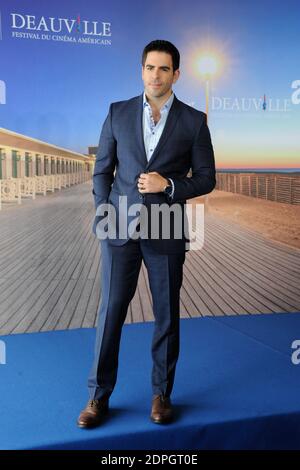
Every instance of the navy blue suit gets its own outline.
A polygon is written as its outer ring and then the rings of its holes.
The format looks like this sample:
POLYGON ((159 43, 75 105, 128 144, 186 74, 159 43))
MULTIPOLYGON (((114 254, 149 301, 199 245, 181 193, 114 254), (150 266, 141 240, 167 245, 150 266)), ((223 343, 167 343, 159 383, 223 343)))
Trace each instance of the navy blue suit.
MULTIPOLYGON (((133 204, 143 204, 149 209, 152 204, 177 203, 183 206, 188 199, 209 193, 215 187, 215 171, 214 154, 205 114, 190 107, 175 97, 161 137, 148 163, 144 146, 142 125, 143 95, 128 100, 111 104, 108 115, 102 129, 93 177, 93 192, 96 210, 101 204, 109 202, 115 207, 118 221, 121 200, 126 196, 127 207, 133 204), (173 180, 175 189, 171 202, 165 193, 139 194, 137 184, 140 174, 153 171, 173 180), (192 168, 192 177, 186 176, 192 168)), ((98 399, 104 396, 110 396, 116 383, 120 337, 129 304, 135 292, 142 259, 147 269, 152 297, 155 326, 152 347, 153 366, 152 377, 152 388, 154 393, 170 396, 173 385, 176 364, 179 352, 179 298, 186 247, 184 232, 179 239, 173 237, 133 241, 129 236, 118 238, 119 226, 117 221, 116 226, 117 237, 101 241, 102 263, 102 299, 99 312, 94 364, 89 378, 90 397, 98 399)), ((102 218, 96 215, 93 228, 95 234, 97 224, 102 218)), ((128 226, 136 216, 128 217, 128 226)))

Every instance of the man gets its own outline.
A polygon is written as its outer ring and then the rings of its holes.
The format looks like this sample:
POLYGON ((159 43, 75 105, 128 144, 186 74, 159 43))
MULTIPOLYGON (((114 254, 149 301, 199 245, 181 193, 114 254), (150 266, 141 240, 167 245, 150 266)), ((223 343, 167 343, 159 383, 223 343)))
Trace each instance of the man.
MULTIPOLYGON (((187 199, 209 193, 215 187, 215 172, 214 155, 205 114, 182 103, 173 95, 172 86, 178 81, 180 56, 176 47, 168 41, 156 40, 145 46, 142 58, 142 77, 144 84, 144 93, 132 99, 112 104, 102 129, 93 178, 93 193, 97 210, 93 230, 96 234, 102 222, 109 220, 108 228, 115 224, 116 235, 101 241, 102 263, 102 300, 100 305, 95 349, 95 359, 89 379, 90 400, 78 419, 78 426, 85 428, 98 426, 109 408, 109 399, 116 382, 121 332, 129 304, 135 293, 142 259, 146 265, 153 302, 155 325, 152 344, 153 367, 152 372, 152 405, 150 418, 154 423, 165 424, 172 420, 173 414, 170 396, 173 388, 175 369, 179 353, 179 318, 180 292, 186 247, 186 238, 176 236, 171 222, 170 238, 163 237, 160 225, 154 237, 141 236, 142 225, 147 226, 149 236, 149 224, 156 227, 148 212, 154 205, 175 204, 183 207, 187 199), (134 203, 148 210, 146 218, 133 217, 129 209, 134 203), (105 203, 110 203, 116 211, 117 218, 107 219, 101 209, 105 203), (120 236, 124 220, 128 230, 125 235, 120 236), (192 168, 192 177, 186 176, 192 168)), ((183 213, 180 223, 185 222, 183 213)))

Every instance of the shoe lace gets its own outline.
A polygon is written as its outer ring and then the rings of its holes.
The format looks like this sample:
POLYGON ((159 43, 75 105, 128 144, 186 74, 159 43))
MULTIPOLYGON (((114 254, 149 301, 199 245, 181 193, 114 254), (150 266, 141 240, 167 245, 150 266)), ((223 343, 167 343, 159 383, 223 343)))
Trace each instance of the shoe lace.
POLYGON ((97 400, 93 399, 94 400, 90 400, 89 405, 90 408, 92 408, 96 406, 97 406, 98 402, 97 400))

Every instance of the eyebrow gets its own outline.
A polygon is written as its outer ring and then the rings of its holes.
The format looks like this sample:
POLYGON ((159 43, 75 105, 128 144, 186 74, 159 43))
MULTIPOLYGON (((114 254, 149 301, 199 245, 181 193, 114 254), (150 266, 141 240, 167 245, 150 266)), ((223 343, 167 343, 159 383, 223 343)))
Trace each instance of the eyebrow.
MULTIPOLYGON (((166 69, 170 70, 171 68, 169 66, 165 65, 163 66, 158 67, 161 69, 166 69)), ((146 64, 145 67, 152 67, 152 68, 156 66, 150 64, 146 64)))

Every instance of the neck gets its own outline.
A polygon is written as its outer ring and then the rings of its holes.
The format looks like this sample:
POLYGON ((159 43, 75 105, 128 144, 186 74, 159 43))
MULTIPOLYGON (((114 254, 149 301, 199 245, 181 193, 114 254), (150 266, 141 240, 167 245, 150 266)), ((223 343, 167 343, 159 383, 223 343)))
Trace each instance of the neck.
POLYGON ((146 93, 146 96, 147 100, 151 107, 156 109, 159 110, 160 110, 170 97, 172 93, 172 89, 170 89, 166 94, 160 97, 152 97, 150 98, 146 93))

